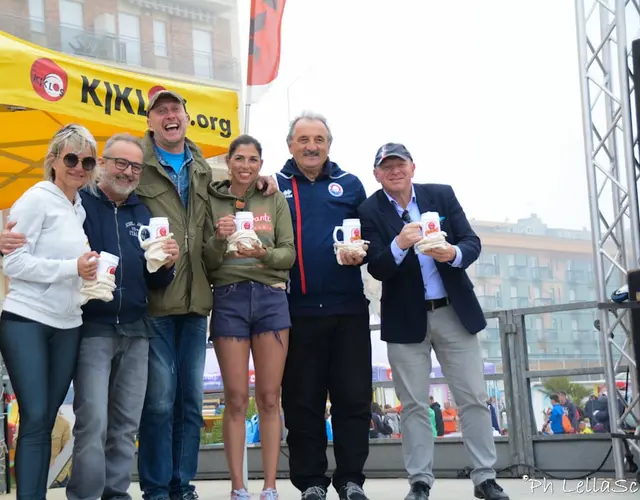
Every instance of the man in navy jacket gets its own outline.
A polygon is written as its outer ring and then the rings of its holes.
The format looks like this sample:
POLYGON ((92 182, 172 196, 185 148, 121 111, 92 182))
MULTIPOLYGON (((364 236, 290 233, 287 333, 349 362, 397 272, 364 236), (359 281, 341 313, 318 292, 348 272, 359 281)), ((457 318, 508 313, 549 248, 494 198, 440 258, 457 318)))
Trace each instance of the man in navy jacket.
POLYGON ((333 484, 341 500, 366 500, 362 487, 365 479, 362 471, 368 455, 370 411, 372 392, 371 344, 369 326, 368 302, 365 297, 360 267, 363 259, 341 254, 342 266, 337 263, 333 247, 333 231, 344 219, 357 217, 357 208, 366 198, 364 187, 358 178, 344 171, 328 158, 332 135, 323 116, 306 114, 292 121, 287 141, 292 157, 276 176, 279 187, 289 203, 293 221, 297 258, 290 275, 289 302, 292 322, 289 348, 283 381, 282 400, 286 427, 291 481, 303 494, 304 500, 325 500, 328 488, 332 481, 325 475, 328 466, 326 453, 327 439, 324 416, 328 393, 330 395, 336 469, 333 475, 333 484))
POLYGON ((388 143, 377 151, 373 174, 383 187, 359 207, 363 238, 369 240, 368 270, 373 277, 382 282, 381 317, 381 338, 387 343, 389 360, 397 393, 402 405, 403 454, 412 487, 405 500, 426 500, 434 480, 432 469, 434 441, 429 418, 429 375, 431 371, 431 349, 434 349, 461 415, 461 429, 474 469, 471 474, 477 499, 506 500, 507 496, 495 481, 495 472, 492 468, 496 458, 490 415, 486 403, 486 391, 483 376, 484 365, 477 333, 486 327, 486 321, 465 270, 480 255, 481 243, 471 227, 451 187, 446 185, 412 183, 415 167, 411 155, 403 145, 388 143), (425 255, 417 255, 413 246, 423 238, 419 220, 424 212, 438 212, 441 217, 441 229, 447 233, 447 247, 431 250, 425 255))
POLYGON ((92 250, 108 252, 119 257, 119 264, 116 270, 116 288, 113 301, 90 300, 83 308, 83 324, 74 387, 74 411, 76 418, 74 430, 73 466, 66 497, 71 500, 126 497, 130 485, 136 446, 135 440, 146 392, 150 330, 146 323, 148 288, 164 288, 171 283, 174 273, 174 264, 179 255, 178 245, 173 239, 165 243, 164 250, 170 257, 169 262, 153 274, 147 271, 145 258, 138 239, 138 231, 141 225, 148 225, 151 214, 134 193, 140 178, 143 154, 138 140, 126 134, 120 134, 110 138, 100 159, 101 177, 97 192, 83 191, 81 197, 87 216, 84 227, 92 250))

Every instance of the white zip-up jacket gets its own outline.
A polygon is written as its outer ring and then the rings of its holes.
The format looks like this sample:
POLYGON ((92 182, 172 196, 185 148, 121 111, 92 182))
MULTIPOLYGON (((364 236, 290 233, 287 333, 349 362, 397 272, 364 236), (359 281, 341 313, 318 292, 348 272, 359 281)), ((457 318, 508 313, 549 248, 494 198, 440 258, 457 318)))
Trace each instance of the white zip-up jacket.
POLYGON ((91 249, 83 228, 86 215, 78 194, 73 204, 53 182, 43 180, 27 190, 11 209, 9 219, 17 223, 12 231, 25 234, 27 244, 3 257, 3 273, 10 278, 8 294, 4 300, 3 310, 58 329, 70 329, 82 325, 81 297, 80 292, 82 281, 77 272, 77 259, 91 249))

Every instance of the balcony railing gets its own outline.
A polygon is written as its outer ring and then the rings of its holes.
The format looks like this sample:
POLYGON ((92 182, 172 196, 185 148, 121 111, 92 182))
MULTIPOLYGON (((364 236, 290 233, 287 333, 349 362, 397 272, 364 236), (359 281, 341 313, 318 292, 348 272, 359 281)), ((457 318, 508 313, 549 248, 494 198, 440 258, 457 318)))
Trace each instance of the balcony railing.
POLYGON ((476 265, 476 275, 479 277, 485 277, 500 276, 500 269, 498 265, 491 263, 484 263, 478 262, 476 265))
POLYGON ((495 296, 489 295, 481 295, 477 297, 479 302, 481 306, 484 311, 492 311, 498 309, 497 300, 495 296))
POLYGON ((516 265, 510 265, 508 269, 509 278, 514 279, 524 279, 528 277, 528 270, 526 266, 516 265))
POLYGON ((199 79, 226 83, 234 87, 240 86, 240 68, 237 60, 227 53, 216 51, 203 51, 178 45, 171 38, 165 49, 166 55, 157 55, 159 47, 155 44, 111 34, 95 32, 91 29, 68 26, 61 26, 56 23, 0 14, 0 30, 4 31, 25 40, 50 49, 78 56, 129 66, 132 71, 144 70, 167 75, 172 74, 178 77, 182 75, 199 79))
POLYGON ((548 297, 537 297, 539 298, 534 298, 533 301, 534 306, 544 306, 551 305, 555 303, 555 299, 548 297))

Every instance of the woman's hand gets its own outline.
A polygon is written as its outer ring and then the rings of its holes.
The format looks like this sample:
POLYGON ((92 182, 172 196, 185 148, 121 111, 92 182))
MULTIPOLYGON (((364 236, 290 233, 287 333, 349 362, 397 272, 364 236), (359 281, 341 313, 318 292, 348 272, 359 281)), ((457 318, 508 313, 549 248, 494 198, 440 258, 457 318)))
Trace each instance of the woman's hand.
POLYGON ((225 239, 227 238, 236 232, 235 219, 234 215, 229 215, 224 217, 217 221, 216 226, 216 230, 215 234, 217 239, 225 239))
POLYGON ((78 275, 85 280, 92 281, 97 279, 97 271, 99 255, 96 251, 84 253, 77 261, 78 275))
POLYGON ((237 255, 244 257, 260 259, 266 255, 267 251, 266 249, 256 242, 250 249, 241 244, 238 245, 238 250, 237 255))

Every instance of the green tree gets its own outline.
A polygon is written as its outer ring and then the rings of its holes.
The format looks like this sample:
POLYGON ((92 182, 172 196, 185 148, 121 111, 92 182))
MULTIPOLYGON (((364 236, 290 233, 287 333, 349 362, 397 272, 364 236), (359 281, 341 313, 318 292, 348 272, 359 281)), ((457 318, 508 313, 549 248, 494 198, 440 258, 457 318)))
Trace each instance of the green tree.
POLYGON ((565 376, 566 377, 553 377, 544 380, 542 391, 548 396, 562 392, 566 393, 573 403, 577 405, 582 405, 583 401, 592 393, 588 388, 581 384, 571 382, 570 378, 565 376))

